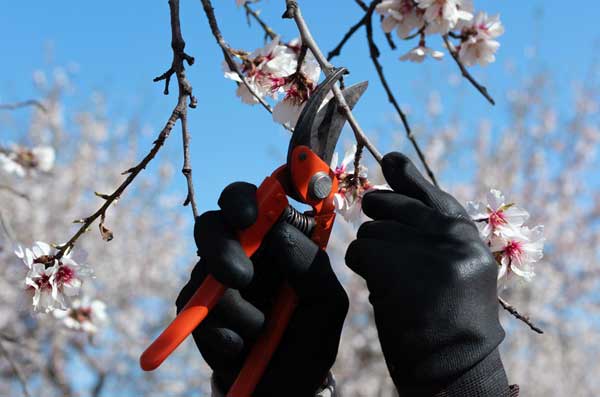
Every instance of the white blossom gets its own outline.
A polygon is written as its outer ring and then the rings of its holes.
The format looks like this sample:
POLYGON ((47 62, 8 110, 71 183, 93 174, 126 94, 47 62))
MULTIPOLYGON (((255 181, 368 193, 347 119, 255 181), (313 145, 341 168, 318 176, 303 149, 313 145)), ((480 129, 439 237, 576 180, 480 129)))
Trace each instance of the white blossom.
POLYGON ((475 18, 462 29, 462 39, 459 51, 459 59, 467 66, 471 66, 477 63, 483 66, 495 61, 495 54, 501 43, 493 39, 498 37, 504 33, 504 28, 501 23, 498 15, 489 18, 486 12, 479 12, 475 18))
POLYGON ((533 229, 523 226, 518 234, 509 237, 505 236, 501 236, 492 240, 491 250, 495 254, 501 265, 498 276, 499 279, 511 273, 513 273, 529 281, 535 276, 534 267, 534 263, 539 261, 543 256, 544 237, 543 236, 543 226, 537 226, 533 229))
POLYGON ((413 30, 421 28, 424 24, 423 16, 424 12, 416 6, 413 0, 385 0, 376 6, 376 12, 383 16, 382 23, 382 29, 387 33, 391 33, 395 28, 397 35, 401 38, 405 38, 409 36, 413 30))
POLYGON ((466 208, 468 213, 476 223, 484 240, 488 241, 494 236, 511 236, 517 234, 521 226, 526 222, 529 217, 528 212, 512 203, 508 203, 501 191, 492 188, 487 195, 487 203, 471 201, 467 202, 466 208))
POLYGON ((53 313, 54 317, 62 321, 65 327, 90 334, 95 334, 99 328, 108 323, 108 317, 106 313, 106 304, 100 300, 96 299, 90 301, 89 297, 85 296, 81 299, 74 299, 70 307, 66 310, 55 310, 53 313))
POLYGON ((18 257, 22 259, 29 270, 25 279, 25 284, 28 289, 33 290, 33 298, 32 303, 36 311, 48 312, 58 308, 65 308, 67 299, 78 294, 84 277, 91 275, 91 269, 76 262, 70 257, 70 253, 64 255, 58 260, 49 245, 38 240, 31 249, 19 246, 15 252, 18 257))
POLYGON ((372 185, 367 178, 367 168, 360 163, 358 173, 355 173, 354 167, 349 168, 349 164, 353 164, 358 146, 354 145, 345 152, 343 160, 338 165, 338 154, 335 152, 332 158, 331 167, 338 181, 338 191, 334 196, 334 204, 337 212, 340 214, 348 221, 354 222, 359 220, 362 214, 362 199, 365 193, 373 190, 382 189, 389 189, 388 185, 372 185))
POLYGON ((445 34, 457 26, 458 21, 468 21, 473 18, 472 9, 472 0, 415 0, 419 8, 425 10, 424 18, 427 23, 426 33, 431 34, 436 33, 445 34))
POLYGON ((476 223, 482 238, 490 248, 500 266, 498 280, 512 273, 530 281, 535 274, 533 270, 533 264, 541 259, 544 241, 543 234, 543 226, 537 226, 531 229, 523 225, 529 218, 528 212, 512 203, 508 203, 503 195, 499 190, 491 189, 487 195, 487 203, 471 201, 467 203, 466 208, 469 215, 476 223))
MULTIPOLYGON (((276 104, 273 110, 273 120, 289 127, 294 127, 305 104, 312 94, 317 85, 321 72, 320 66, 310 51, 307 51, 306 55, 299 72, 295 72, 291 75, 285 78, 285 83, 282 87, 284 94, 283 100, 276 104)), ((293 51, 300 51, 299 38, 287 44, 293 51)), ((295 69, 297 69, 298 60, 294 59, 295 69)))
POLYGON ((415 47, 400 57, 400 61, 409 61, 419 63, 423 62, 427 55, 431 56, 434 59, 438 61, 442 59, 444 55, 442 52, 434 50, 428 47, 427 48, 424 44, 420 44, 415 47))

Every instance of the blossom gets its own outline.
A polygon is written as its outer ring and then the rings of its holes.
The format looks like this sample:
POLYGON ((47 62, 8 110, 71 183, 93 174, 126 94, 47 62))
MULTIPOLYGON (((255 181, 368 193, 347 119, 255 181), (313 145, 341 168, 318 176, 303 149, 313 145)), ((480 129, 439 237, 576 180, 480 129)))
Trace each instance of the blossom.
POLYGON ((499 190, 491 189, 487 196, 487 203, 471 201, 467 203, 466 208, 469 215, 477 224, 482 238, 489 247, 500 267, 498 276, 498 280, 512 273, 529 281, 534 277, 533 265, 542 258, 544 241, 543 234, 543 226, 537 226, 531 229, 523 224, 530 218, 528 212, 512 203, 507 203, 505 197, 499 190))
POLYGON ((487 195, 487 203, 470 201, 466 206, 467 212, 476 223, 484 240, 488 241, 494 236, 512 236, 518 233, 521 226, 526 222, 529 217, 528 212, 512 203, 508 203, 501 191, 492 188, 487 195))
POLYGON ((472 0, 415 0, 419 8, 425 11, 424 18, 427 23, 426 33, 430 34, 435 33, 445 34, 455 27, 459 21, 470 21, 473 17, 471 12, 472 8, 472 0))
POLYGON ((429 55, 434 59, 441 60, 444 54, 442 52, 434 50, 428 47, 426 47, 424 43, 420 43, 420 44, 412 49, 408 52, 399 58, 402 61, 408 61, 420 63, 424 60, 427 55, 429 55))
POLYGON ((90 301, 89 297, 85 296, 81 299, 77 299, 73 300, 72 305, 66 310, 55 310, 53 313, 54 317, 62 321, 65 327, 90 334, 95 334, 98 330, 98 328, 104 325, 109 321, 106 312, 106 304, 100 300, 96 299, 90 301))
POLYGON ((407 38, 413 30, 421 28, 424 24, 423 16, 424 12, 416 6, 413 0, 385 0, 376 6, 376 12, 383 16, 382 23, 382 29, 387 33, 389 33, 396 28, 397 35, 401 38, 407 38))
POLYGON ((13 159, 10 152, 4 153, 0 152, 0 167, 5 173, 9 174, 13 174, 20 177, 24 177, 26 173, 23 166, 13 159))
POLYGON ((511 272, 529 281, 536 275, 532 265, 543 257, 543 248, 545 240, 543 236, 543 226, 537 226, 532 229, 524 226, 520 229, 520 233, 510 237, 502 236, 500 238, 494 239, 491 248, 501 266, 499 271, 498 280, 511 272))
POLYGON ((501 23, 498 15, 489 18, 486 12, 479 12, 475 18, 468 24, 464 26, 461 33, 462 39, 459 49, 459 59, 467 66, 471 66, 477 63, 483 66, 495 61, 495 54, 500 45, 499 41, 493 40, 504 33, 504 28, 501 23))
MULTIPOLYGON (((294 51, 279 42, 279 38, 277 37, 272 40, 264 47, 260 48, 249 54, 241 53, 237 55, 242 59, 242 64, 238 66, 239 70, 246 78, 248 84, 260 98, 268 97, 277 98, 278 93, 282 91, 282 87, 285 83, 284 77, 287 77, 295 72, 294 51)), ((245 104, 255 104, 259 102, 244 84, 240 84, 237 90, 237 94, 245 104)), ((224 76, 239 83, 243 82, 235 71, 233 71, 225 62, 224 67, 224 76)))
POLYGON ((372 185, 367 177, 367 168, 360 164, 357 172, 348 166, 355 161, 357 146, 353 145, 350 149, 345 152, 342 162, 338 165, 338 154, 335 152, 332 158, 331 167, 338 181, 338 191, 334 196, 334 204, 337 212, 341 214, 347 221, 357 221, 360 217, 362 213, 362 199, 365 193, 373 190, 382 189, 389 189, 388 185, 372 185))
POLYGON ((29 270, 26 276, 25 283, 28 289, 33 290, 33 305, 35 310, 48 312, 58 308, 65 308, 65 300, 78 294, 84 277, 91 275, 91 269, 76 262, 70 257, 70 252, 58 258, 51 252, 51 246, 38 240, 31 249, 18 247, 15 253, 25 264, 29 270))
POLYGON ((290 127, 294 127, 303 108, 315 89, 320 76, 321 70, 320 66, 312 56, 308 58, 308 54, 299 72, 293 74, 285 78, 285 84, 283 87, 285 95, 283 100, 277 103, 273 110, 273 120, 279 123, 290 127))
POLYGON ((47 172, 51 170, 54 164, 55 158, 55 153, 53 148, 49 146, 38 146, 30 149, 25 147, 16 146, 11 149, 4 149, 0 148, 0 167, 4 172, 21 177, 25 176, 28 171, 38 171, 47 172))

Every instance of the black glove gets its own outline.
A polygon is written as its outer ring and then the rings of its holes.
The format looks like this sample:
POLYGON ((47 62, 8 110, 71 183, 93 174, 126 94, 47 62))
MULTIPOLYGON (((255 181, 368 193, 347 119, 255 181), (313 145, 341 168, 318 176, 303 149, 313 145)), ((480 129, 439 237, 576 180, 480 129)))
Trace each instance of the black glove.
POLYGON ((273 227, 257 253, 249 260, 236 237, 236 230, 243 230, 254 223, 257 217, 256 186, 237 181, 223 191, 219 200, 220 211, 207 212, 196 219, 194 235, 201 259, 192 272, 191 277, 177 299, 176 304, 179 312, 209 273, 229 288, 213 310, 193 334, 196 343, 205 360, 214 372, 213 378, 221 390, 226 392, 234 381, 251 347, 265 324, 265 318, 284 279, 288 281, 297 294, 299 302, 281 342, 253 396, 313 396, 325 380, 337 354, 341 331, 348 308, 348 297, 332 270, 327 254, 296 228, 282 222, 273 227))
POLYGON ((481 239, 476 227, 460 204, 451 196, 426 181, 408 158, 398 153, 390 153, 382 159, 383 174, 393 191, 375 191, 364 195, 363 210, 373 220, 363 224, 358 231, 357 238, 349 247, 346 256, 347 265, 365 279, 369 289, 381 346, 391 375, 401 396, 505 396, 510 392, 497 347, 505 336, 498 318, 497 283, 498 266, 488 248, 481 239))

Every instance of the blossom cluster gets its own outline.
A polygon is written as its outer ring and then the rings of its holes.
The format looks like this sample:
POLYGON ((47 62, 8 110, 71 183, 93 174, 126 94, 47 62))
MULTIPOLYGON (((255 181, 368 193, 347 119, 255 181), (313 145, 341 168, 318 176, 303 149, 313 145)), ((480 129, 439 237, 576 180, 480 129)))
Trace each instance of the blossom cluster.
POLYGON ((524 225, 530 216, 528 212, 512 203, 508 203, 500 190, 491 189, 487 195, 487 202, 467 202, 467 211, 478 227, 482 238, 487 243, 500 266, 498 279, 514 274, 529 281, 535 276, 534 264, 542 258, 544 245, 543 226, 539 225, 532 228, 524 225))
POLYGON ((483 12, 474 13, 474 8, 471 0, 385 0, 376 6, 376 10, 382 17, 382 29, 387 33, 394 31, 402 39, 407 39, 419 36, 419 44, 399 58, 404 61, 422 62, 428 55, 437 60, 443 59, 443 53, 427 47, 426 42, 426 36, 434 34, 448 35, 459 40, 456 50, 460 61, 468 67, 478 63, 483 66, 495 61, 495 54, 500 45, 495 39, 505 32, 498 16, 489 17, 487 13, 483 12))
POLYGON ((3 172, 21 177, 36 171, 49 172, 53 167, 55 159, 55 152, 53 148, 49 146, 38 146, 31 148, 15 145, 9 149, 0 147, 0 168, 3 172))
POLYGON ((321 69, 318 63, 310 51, 306 51, 301 67, 297 67, 302 53, 300 39, 295 39, 288 43, 282 43, 277 36, 263 47, 249 53, 239 51, 235 53, 241 62, 236 66, 254 92, 254 95, 242 81, 236 71, 231 69, 228 64, 224 63, 225 77, 240 83, 237 90, 237 94, 244 103, 251 104, 260 103, 256 96, 262 99, 269 98, 277 101, 281 95, 283 97, 275 106, 273 110, 273 120, 289 127, 294 126, 305 103, 315 89, 321 73, 321 69))
POLYGON ((34 310, 39 311, 50 312, 56 309, 65 309, 67 301, 70 297, 78 295, 84 278, 89 277, 92 273, 89 267, 77 263, 68 253, 59 258, 53 253, 50 245, 38 240, 31 249, 19 246, 15 253, 29 269, 25 279, 26 288, 32 293, 34 310))
POLYGON ((357 150, 357 146, 353 145, 350 149, 346 151, 342 160, 338 165, 338 152, 334 153, 331 163, 331 167, 338 181, 338 190, 334 196, 334 204, 337 212, 343 216, 348 221, 355 221, 359 220, 362 212, 362 199, 365 193, 373 190, 382 189, 389 189, 388 185, 373 185, 369 180, 367 176, 368 168, 360 163, 356 171, 354 164, 357 150))

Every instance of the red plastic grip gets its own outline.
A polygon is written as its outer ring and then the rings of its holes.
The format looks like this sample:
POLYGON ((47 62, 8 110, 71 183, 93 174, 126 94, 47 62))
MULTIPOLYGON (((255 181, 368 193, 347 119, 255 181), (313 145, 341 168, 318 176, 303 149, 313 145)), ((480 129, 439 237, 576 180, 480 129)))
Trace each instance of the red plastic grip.
MULTIPOLYGON (((156 369, 203 320, 225 292, 226 287, 209 275, 194 294, 179 314, 149 347, 143 353, 140 358, 140 365, 143 370, 148 371, 156 369)), ((257 190, 258 217, 256 222, 250 227, 239 234, 239 239, 245 252, 249 257, 253 255, 259 247, 264 237, 279 218, 288 205, 287 197, 283 188, 275 176, 268 176, 257 190)))

